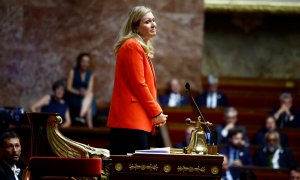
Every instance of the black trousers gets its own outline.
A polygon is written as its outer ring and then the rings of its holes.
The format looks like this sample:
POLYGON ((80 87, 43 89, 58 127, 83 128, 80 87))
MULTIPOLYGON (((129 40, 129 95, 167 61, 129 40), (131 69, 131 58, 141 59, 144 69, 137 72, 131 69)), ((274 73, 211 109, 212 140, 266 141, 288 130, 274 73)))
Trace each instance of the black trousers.
POLYGON ((110 134, 110 153, 113 155, 124 155, 128 153, 134 153, 136 149, 137 150, 149 149, 151 144, 151 132, 142 131, 142 130, 127 129, 117 128, 112 128, 110 134))

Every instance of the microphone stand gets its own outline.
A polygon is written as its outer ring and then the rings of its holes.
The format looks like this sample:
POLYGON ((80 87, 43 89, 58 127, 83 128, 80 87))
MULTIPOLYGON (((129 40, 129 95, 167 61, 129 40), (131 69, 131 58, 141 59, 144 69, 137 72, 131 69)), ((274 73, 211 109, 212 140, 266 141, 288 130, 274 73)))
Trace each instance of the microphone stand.
POLYGON ((184 153, 190 154, 191 153, 195 152, 198 154, 202 153, 203 154, 209 154, 216 155, 217 153, 217 146, 214 145, 214 142, 211 146, 211 135, 212 135, 209 127, 207 127, 212 125, 213 124, 207 121, 206 121, 201 112, 191 93, 190 87, 190 83, 186 83, 185 87, 188 91, 191 98, 193 102, 193 104, 197 110, 198 114, 198 120, 195 122, 193 121, 189 118, 186 119, 186 124, 196 123, 196 130, 192 131, 191 137, 190 138, 190 142, 188 146, 184 148, 184 153), (206 127, 203 131, 202 124, 206 127), (207 133, 209 133, 209 139, 207 133))
POLYGON ((210 134, 211 132, 207 124, 209 123, 205 120, 205 119, 200 110, 191 93, 190 86, 191 85, 187 82, 185 85, 186 90, 187 89, 190 96, 193 102, 193 104, 197 110, 198 114, 203 121, 203 123, 210 134))

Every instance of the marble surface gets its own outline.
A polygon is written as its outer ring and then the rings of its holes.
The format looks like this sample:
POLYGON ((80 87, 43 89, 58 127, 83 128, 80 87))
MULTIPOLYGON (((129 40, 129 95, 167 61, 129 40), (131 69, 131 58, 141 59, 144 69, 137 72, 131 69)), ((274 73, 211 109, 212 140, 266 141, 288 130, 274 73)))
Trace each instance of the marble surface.
POLYGON ((51 93, 51 85, 56 79, 66 78, 68 72, 75 64, 76 56, 81 52, 90 52, 93 56, 93 67, 95 75, 95 94, 98 102, 110 101, 114 75, 115 59, 111 49, 117 38, 119 30, 127 12, 135 5, 145 5, 152 8, 157 19, 158 27, 158 35, 154 41, 156 52, 154 62, 157 78, 158 88, 163 88, 168 80, 172 77, 178 77, 183 84, 187 81, 191 82, 193 88, 200 88, 201 66, 203 39, 203 25, 204 21, 203 0, 161 0, 90 0, 86 1, 80 0, 0 0, 0 106, 21 106, 25 108, 47 93, 51 93))

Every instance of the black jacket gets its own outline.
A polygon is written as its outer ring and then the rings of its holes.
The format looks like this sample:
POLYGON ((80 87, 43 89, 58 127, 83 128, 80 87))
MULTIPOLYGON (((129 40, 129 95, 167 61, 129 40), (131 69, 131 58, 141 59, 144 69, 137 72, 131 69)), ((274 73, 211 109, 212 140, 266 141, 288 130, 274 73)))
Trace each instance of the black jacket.
MULTIPOLYGON (((16 180, 13 172, 9 166, 2 160, 0 162, 0 179, 3 180, 16 180)), ((18 176, 19 180, 22 180, 22 175, 23 173, 22 168, 18 176)))

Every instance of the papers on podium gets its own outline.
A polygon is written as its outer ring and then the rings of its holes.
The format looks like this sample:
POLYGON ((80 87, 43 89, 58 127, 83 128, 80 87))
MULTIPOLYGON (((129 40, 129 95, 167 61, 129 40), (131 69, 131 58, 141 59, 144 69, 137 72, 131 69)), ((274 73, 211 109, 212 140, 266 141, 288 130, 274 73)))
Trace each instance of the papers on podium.
POLYGON ((171 150, 171 148, 169 147, 165 147, 161 148, 153 148, 145 150, 137 150, 136 149, 135 154, 170 154, 171 150))

